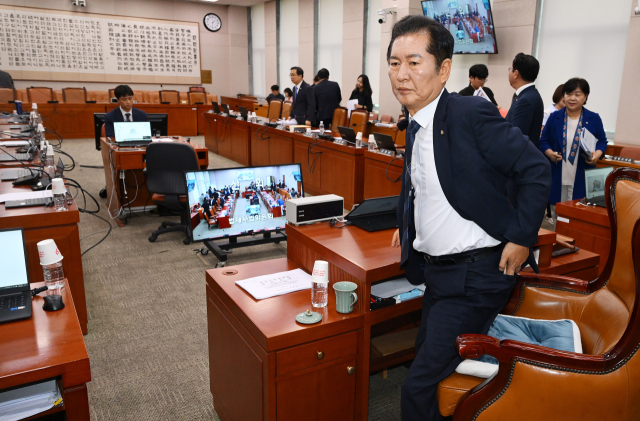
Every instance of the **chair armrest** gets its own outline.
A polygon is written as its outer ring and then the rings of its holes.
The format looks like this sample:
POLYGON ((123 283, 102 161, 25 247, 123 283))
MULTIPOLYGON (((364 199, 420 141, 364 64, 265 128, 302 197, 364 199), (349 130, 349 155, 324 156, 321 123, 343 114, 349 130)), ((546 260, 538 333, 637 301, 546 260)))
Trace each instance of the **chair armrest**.
POLYGON ((509 365, 516 358, 566 369, 596 371, 604 371, 605 361, 604 356, 582 354, 558 350, 550 348, 512 340, 499 340, 490 336, 473 334, 459 335, 455 342, 461 356, 466 359, 479 357, 484 354, 490 355, 496 358, 500 363, 509 365))
POLYGON ((589 288, 590 282, 574 278, 557 275, 526 273, 519 273, 517 278, 515 287, 507 304, 500 313, 505 314, 512 314, 518 306, 521 296, 526 285, 556 288, 560 288, 580 293, 589 292, 589 288))

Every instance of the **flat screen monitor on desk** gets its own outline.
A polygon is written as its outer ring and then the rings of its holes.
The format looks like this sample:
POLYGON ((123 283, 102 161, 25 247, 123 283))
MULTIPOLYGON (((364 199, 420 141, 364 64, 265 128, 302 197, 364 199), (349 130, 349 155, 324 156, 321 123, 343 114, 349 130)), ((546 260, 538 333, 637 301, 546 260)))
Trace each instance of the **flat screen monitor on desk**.
POLYGON ((230 195, 229 201, 220 208, 211 207, 211 217, 218 223, 211 225, 204 219, 200 219, 197 226, 192 230, 192 241, 201 241, 284 230, 286 222, 285 208, 277 204, 278 189, 274 192, 269 187, 271 179, 285 180, 285 188, 289 191, 293 188, 300 196, 304 195, 300 164, 281 165, 241 168, 206 170, 186 173, 189 207, 194 211, 199 205, 202 194, 209 199, 208 188, 220 192, 226 187, 239 192, 252 191, 255 184, 257 192, 250 195, 230 195), (257 196, 258 201, 254 199, 252 204, 251 198, 257 196))

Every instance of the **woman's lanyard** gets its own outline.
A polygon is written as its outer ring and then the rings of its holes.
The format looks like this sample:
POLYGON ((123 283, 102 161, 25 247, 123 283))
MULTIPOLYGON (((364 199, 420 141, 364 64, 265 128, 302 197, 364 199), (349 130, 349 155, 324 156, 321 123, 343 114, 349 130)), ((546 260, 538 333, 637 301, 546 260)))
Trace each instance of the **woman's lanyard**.
MULTIPOLYGON (((580 133, 582 128, 583 110, 581 112, 576 130, 571 147, 570 154, 568 158, 569 162, 573 165, 575 158, 577 154, 580 142, 580 133)), ((565 162, 567 159, 566 149, 567 147, 567 128, 568 116, 567 111, 565 108, 563 130, 562 157, 565 162)))

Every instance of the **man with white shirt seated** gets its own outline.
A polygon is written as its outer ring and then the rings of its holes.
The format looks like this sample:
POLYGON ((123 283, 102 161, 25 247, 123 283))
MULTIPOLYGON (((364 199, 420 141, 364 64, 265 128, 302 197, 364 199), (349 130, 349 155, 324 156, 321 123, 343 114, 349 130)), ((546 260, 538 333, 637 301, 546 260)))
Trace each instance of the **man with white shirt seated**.
POLYGON ((147 114, 141 110, 133 108, 133 90, 127 85, 119 85, 114 89, 114 94, 118 101, 119 106, 105 115, 104 120, 105 136, 112 138, 115 136, 113 123, 118 122, 143 122, 148 121, 147 114))

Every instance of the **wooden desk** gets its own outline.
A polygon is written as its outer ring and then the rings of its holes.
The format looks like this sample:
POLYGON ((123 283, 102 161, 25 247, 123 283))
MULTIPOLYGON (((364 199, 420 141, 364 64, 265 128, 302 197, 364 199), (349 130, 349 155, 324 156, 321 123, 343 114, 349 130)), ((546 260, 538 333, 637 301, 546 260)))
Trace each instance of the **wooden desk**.
POLYGON ((627 163, 613 160, 604 158, 600 160, 596 163, 596 167, 600 168, 603 167, 614 167, 614 169, 619 168, 629 168, 640 169, 640 165, 633 163, 627 163))
POLYGON ((364 199, 400 195, 402 184, 402 174, 404 162, 404 157, 396 158, 376 152, 371 152, 367 150, 364 153, 364 199))
POLYGON ((239 111, 239 106, 245 107, 249 111, 253 111, 258 104, 258 101, 251 99, 247 99, 231 97, 221 96, 220 99, 220 104, 227 104, 232 111, 239 111))
POLYGON ((251 166, 275 165, 290 164, 294 162, 294 156, 293 151, 294 139, 292 133, 265 126, 253 125, 251 132, 251 143, 250 147, 251 155, 251 166))
POLYGON ((397 128, 393 128, 381 127, 377 126, 373 123, 370 122, 368 125, 369 129, 368 130, 369 133, 377 133, 386 134, 392 137, 397 145, 405 146, 406 142, 406 130, 400 132, 397 128))
POLYGON ((197 128, 199 136, 206 136, 208 129, 208 123, 204 117, 204 113, 207 113, 214 110, 212 105, 197 105, 197 128))
MULTIPOLYGON (((168 114, 168 130, 167 134, 170 136, 198 136, 198 106, 186 104, 134 104, 133 107, 144 111, 147 113, 164 113, 168 114)), ((119 106, 116 104, 107 104, 106 109, 106 113, 119 106)), ((95 136, 92 127, 92 135, 83 137, 91 137, 95 136)), ((93 116, 90 121, 93 122, 93 116)))
MULTIPOLYGON (((294 269, 299 267, 283 258, 226 268, 209 270, 206 274, 207 313, 209 353, 210 387, 215 409, 222 421, 249 420, 343 420, 366 419, 366 414, 361 414, 361 408, 367 405, 368 395, 357 379, 368 375, 363 362, 368 353, 368 348, 363 347, 363 313, 356 309, 349 315, 335 312, 335 293, 329 290, 327 307, 318 311, 323 315, 323 320, 315 325, 303 325, 295 322, 295 316, 311 308, 310 291, 305 290, 257 301, 234 283, 239 280, 294 269)), ((364 299, 358 289, 359 302, 364 299)))
POLYGON ((235 117, 224 117, 218 114, 210 113, 205 113, 204 118, 208 123, 208 129, 205 135, 205 145, 210 151, 235 161, 245 166, 251 166, 251 145, 250 138, 253 127, 257 128, 262 126, 235 119, 235 117))
POLYGON ((598 274, 601 273, 607 261, 610 249, 611 237, 609 219, 606 208, 596 207, 591 206, 587 207, 578 205, 579 199, 574 201, 560 202, 556 204, 556 214, 559 216, 556 224, 556 232, 575 239, 575 245, 582 249, 598 254, 600 259, 599 263, 598 274))
MULTIPOLYGON (((56 212, 54 207, 44 208, 43 206, 6 209, 4 203, 0 204, 0 228, 12 228, 23 227, 27 253, 30 283, 44 282, 42 266, 40 264, 37 243, 46 239, 53 239, 64 258, 62 262, 64 272, 68 282, 68 286, 73 296, 79 321, 83 334, 88 332, 88 321, 78 225, 80 221, 79 210, 74 200, 66 212, 56 212)), ((32 190, 27 186, 14 187, 11 181, 0 182, 0 194, 32 190)))
MULTIPOLYGON (((151 196, 146 186, 146 174, 143 170, 146 166, 146 147, 133 148, 129 147, 120 148, 114 143, 108 142, 106 138, 101 138, 101 152, 103 161, 107 194, 106 203, 112 216, 121 208, 121 197, 123 197, 123 186, 119 176, 120 171, 125 170, 124 182, 131 201, 128 205, 132 208, 143 207, 152 204, 151 196)), ((209 164, 208 149, 200 144, 191 142, 197 155, 200 169, 207 169, 209 164)), ((123 218, 119 217, 115 219, 119 226, 124 226, 123 218)), ((175 141, 185 141, 184 137, 175 141)))
MULTIPOLYGON (((0 367, 0 390, 56 378, 64 401, 64 406, 53 408, 37 416, 41 416, 65 411, 67 420, 90 420, 88 396, 86 385, 91 379, 90 364, 82 333, 74 307, 72 296, 66 286, 61 292, 65 308, 56 312, 45 312, 42 308, 44 301, 41 294, 32 299, 32 318, 0 324, 0 353, 2 360, 0 367)), ((32 284, 32 288, 41 287, 44 283, 32 284)))

